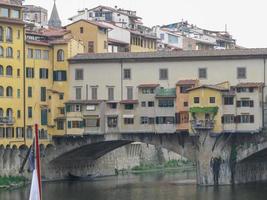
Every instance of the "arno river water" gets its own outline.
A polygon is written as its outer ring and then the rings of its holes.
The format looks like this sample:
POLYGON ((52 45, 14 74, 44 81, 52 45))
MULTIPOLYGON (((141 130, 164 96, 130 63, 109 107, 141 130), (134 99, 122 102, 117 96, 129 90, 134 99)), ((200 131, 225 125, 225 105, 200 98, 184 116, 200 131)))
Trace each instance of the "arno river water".
MULTIPOLYGON (((188 179, 192 178, 192 173, 152 173, 154 174, 133 175, 129 175, 100 178, 94 181, 62 182, 45 183, 43 187, 43 200, 267 200, 267 184, 256 184, 231 186, 209 187, 199 187, 193 184, 182 184, 177 182, 177 180, 188 179)), ((0 191, 0 200, 28 200, 29 187, 11 191, 0 191)))

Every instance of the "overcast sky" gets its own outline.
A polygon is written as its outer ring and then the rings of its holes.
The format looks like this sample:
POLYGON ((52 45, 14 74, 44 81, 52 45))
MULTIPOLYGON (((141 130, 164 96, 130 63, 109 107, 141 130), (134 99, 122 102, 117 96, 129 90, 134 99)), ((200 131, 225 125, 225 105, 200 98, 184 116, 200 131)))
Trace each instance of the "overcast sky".
MULTIPOLYGON (((179 21, 183 19, 202 28, 217 30, 225 30, 225 24, 227 24, 228 30, 234 37, 239 45, 246 47, 267 47, 267 22, 266 24, 267 14, 266 10, 267 6, 267 1, 263 0, 193 0, 58 0, 56 1, 60 16, 64 24, 68 23, 68 18, 76 14, 78 10, 86 7, 91 8, 100 5, 107 5, 113 7, 116 5, 122 8, 129 9, 137 11, 137 15, 143 18, 144 25, 150 26, 157 25, 161 25, 179 21)), ((54 0, 25 0, 25 4, 32 4, 41 6, 48 9, 50 15, 54 0)))

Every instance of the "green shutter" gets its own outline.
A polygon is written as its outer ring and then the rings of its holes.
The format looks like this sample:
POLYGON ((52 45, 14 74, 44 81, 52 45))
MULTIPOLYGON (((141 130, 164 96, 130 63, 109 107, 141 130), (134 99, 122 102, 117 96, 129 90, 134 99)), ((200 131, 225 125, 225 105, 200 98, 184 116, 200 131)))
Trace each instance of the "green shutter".
POLYGON ((71 110, 71 105, 66 105, 66 112, 70 112, 71 110))
POLYGON ((71 129, 72 128, 71 123, 71 121, 68 121, 68 128, 71 129))

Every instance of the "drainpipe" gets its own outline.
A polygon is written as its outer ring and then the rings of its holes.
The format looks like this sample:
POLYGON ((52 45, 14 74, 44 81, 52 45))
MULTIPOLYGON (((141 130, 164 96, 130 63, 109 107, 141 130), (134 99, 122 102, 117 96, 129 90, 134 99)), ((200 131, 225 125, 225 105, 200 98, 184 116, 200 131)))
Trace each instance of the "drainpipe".
POLYGON ((121 100, 123 100, 123 59, 120 59, 121 71, 121 100))
POLYGON ((25 26, 23 28, 23 36, 22 34, 23 40, 23 70, 22 71, 23 75, 22 73, 23 83, 23 123, 24 131, 23 129, 24 139, 24 144, 26 144, 26 43, 25 45, 26 41, 25 39, 26 35, 25 26))

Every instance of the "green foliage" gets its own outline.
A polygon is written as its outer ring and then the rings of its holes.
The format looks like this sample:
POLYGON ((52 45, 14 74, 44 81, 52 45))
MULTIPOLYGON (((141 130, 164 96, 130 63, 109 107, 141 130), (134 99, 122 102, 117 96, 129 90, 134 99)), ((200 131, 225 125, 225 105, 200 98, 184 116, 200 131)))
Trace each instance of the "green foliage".
POLYGON ((190 113, 214 113, 212 114, 216 115, 218 111, 218 107, 217 106, 215 107, 191 107, 190 109, 190 113))
POLYGON ((26 178, 25 177, 17 176, 14 177, 10 176, 3 176, 5 177, 0 177, 0 186, 7 186, 15 184, 22 183, 26 181, 26 178))
POLYGON ((193 163, 187 160, 171 160, 169 161, 168 161, 161 165, 149 164, 142 164, 138 166, 133 167, 132 170, 137 171, 145 171, 159 169, 177 168, 179 168, 189 166, 193 166, 193 163))

